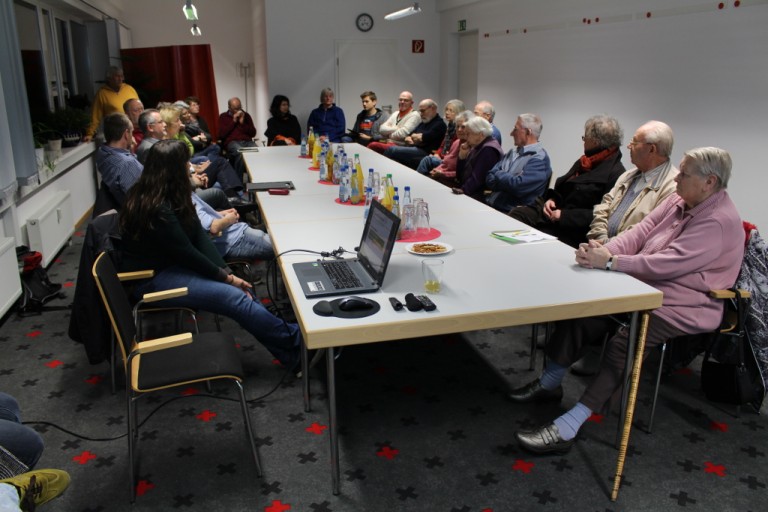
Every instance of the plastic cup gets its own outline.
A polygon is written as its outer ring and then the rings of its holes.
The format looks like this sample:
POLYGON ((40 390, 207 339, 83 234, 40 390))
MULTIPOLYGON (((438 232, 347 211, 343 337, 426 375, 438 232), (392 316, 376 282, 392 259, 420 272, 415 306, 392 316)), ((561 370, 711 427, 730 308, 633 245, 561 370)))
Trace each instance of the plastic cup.
POLYGON ((427 293, 439 293, 441 289, 441 285, 444 267, 444 260, 440 259, 424 259, 422 262, 422 273, 424 280, 424 288, 427 293))

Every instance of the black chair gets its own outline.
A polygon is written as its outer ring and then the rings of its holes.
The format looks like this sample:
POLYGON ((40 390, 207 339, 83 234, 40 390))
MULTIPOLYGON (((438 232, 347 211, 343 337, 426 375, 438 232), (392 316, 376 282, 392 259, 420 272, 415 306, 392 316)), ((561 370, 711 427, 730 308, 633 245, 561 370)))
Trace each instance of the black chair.
MULTIPOLYGON (((746 309, 746 302, 751 296, 750 292, 739 289, 739 298, 733 290, 710 290, 709 295, 716 299, 725 301, 724 315, 721 324, 715 333, 724 333, 737 331, 745 327, 739 323, 739 318, 736 312, 736 307, 746 309), (735 301, 737 300, 743 302, 734 307, 730 306, 730 301, 735 301)), ((646 432, 650 434, 652 431, 661 379, 664 367, 665 358, 669 345, 681 341, 681 338, 674 338, 659 345, 660 357, 656 375, 651 411, 646 432)), ((736 416, 739 415, 740 408, 736 405, 736 416)))
MULTIPOLYGON (((230 335, 218 332, 198 334, 184 333, 147 341, 137 341, 137 330, 128 296, 107 253, 101 253, 91 269, 115 334, 122 356, 126 379, 126 394, 128 422, 129 479, 131 502, 135 500, 137 464, 136 443, 138 436, 138 427, 136 401, 145 394, 149 392, 221 379, 233 381, 237 388, 248 440, 256 466, 258 475, 262 473, 242 384, 244 374, 240 356, 230 335)), ((144 304, 181 296, 187 293, 186 287, 144 295, 144 304)))

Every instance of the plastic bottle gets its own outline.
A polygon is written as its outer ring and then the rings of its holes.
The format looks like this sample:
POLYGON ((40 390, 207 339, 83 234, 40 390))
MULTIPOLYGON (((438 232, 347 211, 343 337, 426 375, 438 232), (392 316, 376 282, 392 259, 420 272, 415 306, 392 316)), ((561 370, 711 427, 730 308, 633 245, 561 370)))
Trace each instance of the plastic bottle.
POLYGON ((336 176, 340 174, 340 168, 341 162, 338 156, 334 160, 333 167, 329 168, 328 179, 329 182, 338 183, 336 176))
POLYGON ((308 135, 307 139, 308 151, 308 155, 313 155, 314 145, 315 141, 315 137, 312 126, 310 126, 308 135))
POLYGON ((313 147, 312 156, 312 168, 319 168, 319 163, 318 159, 322 150, 322 144, 320 140, 316 140, 313 147))
POLYGON ((319 164, 319 179, 323 181, 328 181, 328 166, 326 160, 325 152, 321 152, 321 154, 318 162, 319 164))
POLYGON ((334 168, 333 167, 334 159, 334 155, 332 149, 332 145, 330 141, 326 141, 325 143, 327 154, 326 156, 327 166, 330 169, 334 168))
POLYGON ((384 183, 384 193, 383 198, 381 201, 382 205, 389 210, 392 211, 393 203, 394 191, 394 187, 391 174, 387 174, 384 183))
POLYGON ((302 157, 306 157, 308 153, 307 142, 307 137, 303 135, 302 136, 300 150, 300 156, 302 157))
POLYGON ((350 181, 348 176, 343 172, 340 178, 339 189, 339 198, 340 202, 345 203, 350 200, 350 181))
MULTIPOLYGON (((392 213, 396 215, 399 219, 401 217, 400 208, 399 195, 394 195, 392 205, 392 213)), ((401 238, 402 222, 398 228, 397 238, 399 239, 401 238)))
POLYGON ((403 206, 406 205, 412 204, 410 186, 405 186, 404 189, 404 195, 403 199, 401 203, 403 206))
POLYGON ((364 218, 367 218, 368 215, 370 210, 370 206, 373 199, 372 188, 370 187, 366 187, 365 192, 365 199, 364 218))
POLYGON ((360 161, 359 154, 354 154, 354 167, 357 172, 357 182, 358 190, 363 191, 365 187, 365 177, 360 161))
POLYGON ((353 168, 352 171, 350 181, 350 202, 353 204, 359 204, 361 199, 360 192, 357 169, 353 168))
POLYGON ((367 180, 366 187, 370 187, 373 192, 374 182, 374 170, 373 168, 369 168, 368 172, 368 176, 367 180))

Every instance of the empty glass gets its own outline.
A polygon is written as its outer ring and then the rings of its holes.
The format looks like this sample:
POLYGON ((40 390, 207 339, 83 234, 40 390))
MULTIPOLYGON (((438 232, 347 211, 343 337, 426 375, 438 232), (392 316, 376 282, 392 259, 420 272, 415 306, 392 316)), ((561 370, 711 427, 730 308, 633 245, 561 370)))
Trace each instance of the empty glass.
POLYGON ((416 204, 416 231, 418 235, 426 235, 431 231, 430 224, 430 219, 428 207, 428 203, 422 200, 416 204))
POLYGON ((422 262, 422 271, 424 282, 424 288, 427 293, 439 293, 441 289, 441 284, 444 267, 444 261, 440 259, 424 259, 422 262))

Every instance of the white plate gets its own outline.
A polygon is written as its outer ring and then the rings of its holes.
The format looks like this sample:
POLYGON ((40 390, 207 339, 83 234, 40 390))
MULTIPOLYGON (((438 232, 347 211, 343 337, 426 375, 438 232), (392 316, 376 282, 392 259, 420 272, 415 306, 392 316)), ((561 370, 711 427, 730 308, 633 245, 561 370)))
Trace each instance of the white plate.
POLYGON ((444 255, 449 253, 453 250, 452 246, 446 243, 438 242, 415 242, 417 243, 412 243, 406 246, 406 250, 410 253, 419 256, 439 256, 444 255), (422 245, 436 246, 442 249, 438 252, 418 252, 417 247, 422 245))

